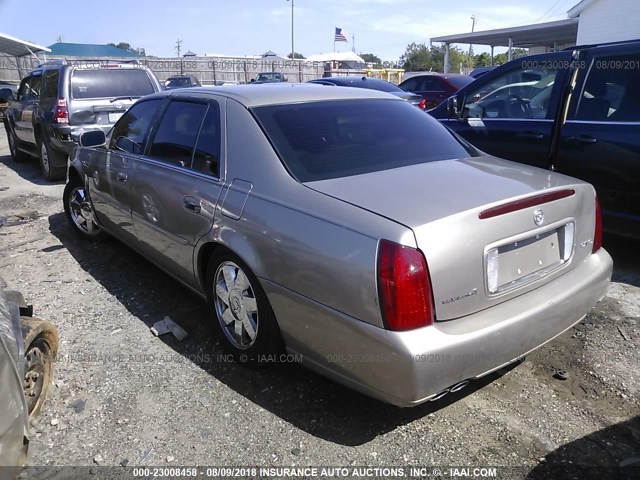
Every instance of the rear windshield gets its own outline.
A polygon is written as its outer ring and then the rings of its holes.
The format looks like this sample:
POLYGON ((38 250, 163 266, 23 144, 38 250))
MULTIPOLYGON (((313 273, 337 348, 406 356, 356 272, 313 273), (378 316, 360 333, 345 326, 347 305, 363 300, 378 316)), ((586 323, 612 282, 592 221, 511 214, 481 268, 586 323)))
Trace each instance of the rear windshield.
POLYGON ((354 82, 352 86, 371 89, 386 92, 403 92, 404 90, 391 83, 383 81, 367 80, 363 80, 358 82, 354 82))
POLYGON ((464 145, 451 133, 425 112, 403 101, 367 99, 318 102, 302 104, 257 107, 252 110, 287 168, 298 181, 306 182, 337 178, 385 170, 416 164, 479 155, 472 147, 464 145))
POLYGON ((92 70, 78 70, 74 71, 71 81, 72 98, 76 99, 130 97, 141 97, 148 94, 154 93, 154 87, 151 80, 145 70, 139 69, 96 69, 92 70))

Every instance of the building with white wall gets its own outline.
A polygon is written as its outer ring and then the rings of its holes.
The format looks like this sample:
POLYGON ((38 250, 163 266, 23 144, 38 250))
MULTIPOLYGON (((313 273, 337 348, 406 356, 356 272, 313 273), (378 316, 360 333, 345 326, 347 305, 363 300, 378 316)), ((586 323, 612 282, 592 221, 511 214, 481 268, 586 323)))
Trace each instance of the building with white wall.
POLYGON ((577 44, 591 44, 640 39, 640 0, 583 0, 568 11, 568 18, 578 18, 577 44))

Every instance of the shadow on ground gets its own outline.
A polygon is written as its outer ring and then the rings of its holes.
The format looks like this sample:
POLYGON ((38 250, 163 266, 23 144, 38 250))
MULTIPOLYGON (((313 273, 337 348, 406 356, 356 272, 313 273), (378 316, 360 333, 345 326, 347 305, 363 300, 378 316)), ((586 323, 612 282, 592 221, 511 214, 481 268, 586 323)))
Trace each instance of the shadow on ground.
POLYGON ((50 230, 69 251, 82 268, 90 274, 137 318, 150 327, 167 314, 191 335, 183 342, 179 342, 169 335, 158 337, 176 351, 249 400, 309 434, 339 444, 352 446, 364 444, 377 436, 445 407, 488 384, 515 366, 509 367, 472 384, 461 392, 449 395, 440 400, 409 409, 402 409, 371 399, 324 378, 294 363, 280 364, 258 370, 252 370, 234 363, 213 361, 205 363, 199 362, 203 352, 211 353, 212 358, 223 351, 220 343, 213 335, 213 320, 205 302, 129 248, 115 240, 100 245, 81 240, 68 228, 64 213, 49 216, 50 230))
POLYGON ((640 417, 636 417, 630 420, 603 429, 569 443, 546 455, 545 460, 532 470, 527 477, 532 480, 561 479, 601 480, 606 479, 640 479, 640 417))
POLYGON ((36 185, 46 185, 63 184, 64 180, 53 182, 46 180, 42 175, 38 159, 34 157, 29 157, 24 161, 19 163, 13 160, 10 155, 0 156, 0 163, 3 164, 10 169, 14 171, 22 178, 36 185))
POLYGON ((603 243, 604 248, 609 252, 614 261, 614 271, 612 280, 618 282, 640 287, 640 248, 638 248, 639 241, 627 238, 605 235, 603 243))

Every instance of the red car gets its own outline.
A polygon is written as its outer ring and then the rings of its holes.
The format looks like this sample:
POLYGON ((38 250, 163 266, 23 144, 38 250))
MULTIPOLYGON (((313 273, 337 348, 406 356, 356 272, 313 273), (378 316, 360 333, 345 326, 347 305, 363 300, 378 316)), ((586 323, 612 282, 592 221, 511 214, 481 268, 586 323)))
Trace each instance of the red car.
POLYGON ((467 75, 457 74, 424 73, 410 77, 399 84, 399 88, 421 95, 426 102, 426 109, 430 109, 435 107, 441 102, 474 80, 474 78, 467 75))

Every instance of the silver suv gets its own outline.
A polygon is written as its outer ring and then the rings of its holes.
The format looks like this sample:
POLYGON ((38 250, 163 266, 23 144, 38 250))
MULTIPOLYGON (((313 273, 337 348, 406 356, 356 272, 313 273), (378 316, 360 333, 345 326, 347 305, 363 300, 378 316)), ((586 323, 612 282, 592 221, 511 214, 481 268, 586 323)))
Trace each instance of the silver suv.
POLYGON ((162 87, 151 70, 137 62, 117 62, 105 59, 76 61, 55 60, 46 62, 29 73, 21 82, 16 99, 7 110, 4 122, 13 159, 19 162, 33 156, 39 159, 43 175, 49 180, 56 180, 64 177, 69 153, 76 144, 79 135, 85 131, 100 130, 107 133, 124 112, 138 99, 145 95, 161 91, 162 87))

